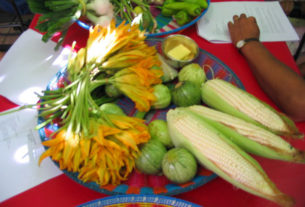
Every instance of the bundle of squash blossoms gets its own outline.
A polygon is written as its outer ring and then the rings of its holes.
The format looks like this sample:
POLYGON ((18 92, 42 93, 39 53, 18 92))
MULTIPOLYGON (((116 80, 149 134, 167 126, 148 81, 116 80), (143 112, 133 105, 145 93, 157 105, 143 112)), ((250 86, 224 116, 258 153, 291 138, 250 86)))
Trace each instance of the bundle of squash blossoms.
POLYGON ((116 27, 114 20, 107 28, 97 25, 91 28, 86 47, 79 50, 75 56, 70 58, 67 68, 68 79, 62 87, 54 90, 46 90, 40 98, 39 108, 40 114, 44 121, 37 127, 40 128, 56 122, 59 126, 58 130, 54 132, 48 140, 42 143, 48 148, 40 157, 39 164, 45 157, 50 157, 59 164, 60 168, 73 172, 78 172, 78 178, 84 182, 91 181, 95 182, 102 186, 109 184, 116 185, 127 179, 135 165, 135 160, 140 152, 138 145, 147 142, 150 138, 147 127, 142 119, 126 116, 107 114, 101 110, 94 97, 93 92, 105 93, 102 86, 111 85, 133 101, 137 110, 142 111, 149 111, 156 98, 153 93, 153 85, 161 83, 162 70, 154 69, 161 64, 156 55, 156 48, 146 45, 144 33, 139 30, 138 26, 123 23, 116 27))

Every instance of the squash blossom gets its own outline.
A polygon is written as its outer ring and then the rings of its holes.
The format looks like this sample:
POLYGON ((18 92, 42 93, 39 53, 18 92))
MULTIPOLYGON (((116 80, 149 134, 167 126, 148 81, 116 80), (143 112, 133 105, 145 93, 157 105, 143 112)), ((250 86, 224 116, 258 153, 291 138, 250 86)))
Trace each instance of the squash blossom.
MULTIPOLYGON (((112 81, 115 86, 124 94, 128 97, 135 102, 135 107, 140 111, 149 111, 152 104, 156 99, 155 95, 154 97, 152 86, 155 84, 161 83, 161 79, 162 73, 156 70, 148 70, 144 69, 143 65, 147 64, 145 59, 135 66, 121 70, 114 75, 114 79, 112 81)), ((146 61, 151 61, 150 59, 146 61)))
POLYGON ((92 93, 105 84, 113 84, 125 95, 135 102, 136 108, 141 111, 148 111, 156 98, 153 93, 153 86, 160 83, 163 71, 151 69, 160 65, 156 49, 146 44, 144 33, 139 30, 138 26, 133 26, 123 23, 116 28, 114 20, 108 27, 102 27, 98 25, 91 29, 86 47, 79 50, 76 55, 70 57, 67 68, 68 80, 64 87, 51 91, 47 91, 41 96, 40 115, 45 121, 36 128, 40 128, 48 124, 52 124, 54 119, 59 119, 59 129, 53 133, 51 139, 43 142, 44 146, 49 148, 40 156, 39 165, 45 157, 50 157, 59 164, 59 168, 78 173, 78 178, 84 182, 95 182, 102 186, 109 184, 116 185, 127 179, 134 168, 136 159, 140 152, 138 145, 147 142, 150 138, 148 127, 144 124, 144 120, 133 117, 105 114, 96 103, 92 93))
POLYGON ((53 139, 43 142, 43 145, 49 147, 42 155, 40 158, 39 163, 40 164, 42 160, 49 156, 54 160, 59 163, 60 169, 65 169, 74 172, 79 172, 79 179, 85 182, 90 181, 94 181, 102 186, 110 183, 115 185, 126 179, 133 169, 135 165, 134 161, 140 153, 139 149, 137 145, 148 141, 150 137, 146 125, 142 122, 144 121, 136 118, 112 115, 108 117, 115 123, 115 127, 99 124, 97 125, 96 134, 90 139, 73 134, 69 134, 65 129, 60 130, 53 139))

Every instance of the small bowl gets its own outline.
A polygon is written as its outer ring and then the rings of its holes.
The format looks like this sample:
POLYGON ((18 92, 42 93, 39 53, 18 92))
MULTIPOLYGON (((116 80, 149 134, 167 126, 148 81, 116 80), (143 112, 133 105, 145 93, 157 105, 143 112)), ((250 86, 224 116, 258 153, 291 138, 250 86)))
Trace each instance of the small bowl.
POLYGON ((163 41, 161 46, 163 55, 164 56, 167 63, 175 68, 180 68, 192 62, 198 57, 199 53, 199 48, 196 42, 187 36, 178 34, 174 34, 176 35, 171 35, 165 38, 163 41))

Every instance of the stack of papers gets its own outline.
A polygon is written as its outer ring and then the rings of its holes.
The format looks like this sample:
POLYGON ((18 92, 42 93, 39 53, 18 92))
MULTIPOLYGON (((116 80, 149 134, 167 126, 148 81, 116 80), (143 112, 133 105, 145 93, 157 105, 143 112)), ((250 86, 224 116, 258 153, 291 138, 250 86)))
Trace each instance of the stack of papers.
MULTIPOLYGON (((0 161, 1 165, 0 176, 0 203, 5 200, 29 189, 37 185, 62 173, 49 157, 43 161, 39 167, 37 162, 44 151, 38 132, 35 128, 37 124, 37 110, 29 109, 6 115, 0 116, 0 161)), ((62 68, 66 66, 70 49, 66 49, 62 48, 57 51, 53 51, 57 43, 50 41, 46 43, 41 41, 42 35, 28 28, 16 41, 2 59, 0 63, 0 94, 19 105, 31 104, 35 104, 39 98, 35 93, 40 93, 45 90, 47 85, 57 72, 62 68)))
POLYGON ((298 41, 299 37, 282 9, 278 1, 262 2, 243 2, 221 2, 211 3, 206 14, 197 22, 198 35, 213 43, 230 43, 231 41, 227 26, 228 22, 233 20, 234 15, 239 15, 243 13, 249 16, 254 16, 260 29, 260 40, 265 42, 280 41, 298 41))

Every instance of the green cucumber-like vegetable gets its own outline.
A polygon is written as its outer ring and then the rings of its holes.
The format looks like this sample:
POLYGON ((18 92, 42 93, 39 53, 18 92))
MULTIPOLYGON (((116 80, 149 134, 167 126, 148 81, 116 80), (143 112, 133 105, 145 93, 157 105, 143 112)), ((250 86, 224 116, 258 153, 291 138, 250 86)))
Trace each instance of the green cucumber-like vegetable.
POLYGON ((150 141, 146 143, 141 147, 140 148, 141 152, 140 156, 136 159, 135 163, 138 170, 146 174, 152 174, 156 175, 160 173, 162 170, 162 161, 163 157, 167 151, 165 146, 159 141, 154 139, 151 139, 150 141))
POLYGON ((171 102, 171 94, 169 89, 166 85, 160 84, 158 84, 153 87, 154 91, 153 93, 156 97, 156 101, 154 102, 152 106, 156 109, 162 109, 168 107, 171 102))
POLYGON ((201 102, 201 96, 200 87, 199 87, 195 84, 193 82, 187 81, 182 81, 184 82, 179 82, 172 91, 172 97, 173 103, 177 106, 188 106, 198 104, 201 102))
POLYGON ((186 23, 190 22, 191 19, 187 12, 183 10, 179 11, 175 14, 173 16, 174 19, 176 20, 177 24, 181 26, 186 24, 186 23))
POLYGON ((164 5, 176 2, 176 0, 165 0, 163 4, 164 5))
POLYGON ((206 80, 206 75, 203 69, 199 64, 195 63, 192 63, 185 66, 179 71, 178 76, 179 81, 190 81, 194 83, 200 87, 206 80))
POLYGON ((161 120, 157 119, 159 120, 153 120, 153 121, 149 123, 148 128, 149 132, 151 136, 151 139, 156 139, 161 142, 165 146, 169 148, 174 146, 169 135, 168 130, 167 124, 166 121, 159 119, 161 120))
POLYGON ((104 112, 108 114, 114 114, 119 115, 126 116, 126 114, 124 112, 117 104, 113 103, 105 103, 106 104, 102 104, 100 107, 100 109, 104 112))
POLYGON ((175 0, 178 2, 185 2, 190 3, 199 4, 202 9, 206 9, 208 6, 208 4, 206 0, 175 0))
POLYGON ((164 7, 166 6, 163 6, 167 4, 173 3, 176 1, 174 0, 165 0, 161 9, 161 13, 163 16, 170 17, 175 14, 176 11, 172 9, 168 9, 164 7))
POLYGON ((170 180, 175 183, 176 183, 180 184, 185 183, 193 179, 195 176, 197 172, 197 162, 194 156, 187 150, 183 148, 172 148, 167 152, 163 158, 162 163, 162 170, 164 175, 170 180))
POLYGON ((170 17, 175 14, 175 11, 170 9, 168 9, 164 7, 162 7, 161 12, 162 15, 166 17, 170 17))
POLYGON ((199 4, 190 3, 186 2, 172 2, 174 3, 165 4, 162 6, 166 9, 168 9, 173 10, 177 12, 181 10, 185 10, 190 16, 198 16, 200 15, 202 10, 199 4))

